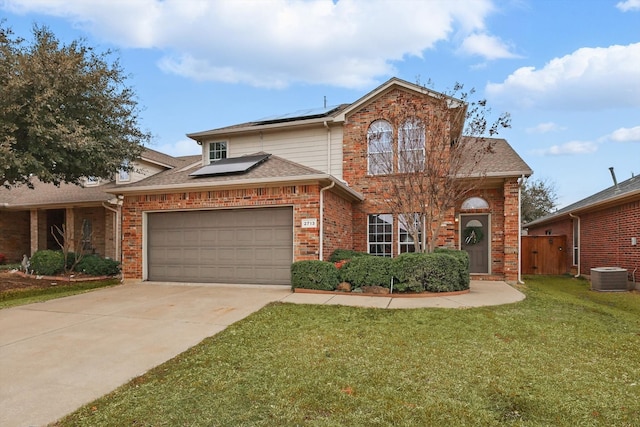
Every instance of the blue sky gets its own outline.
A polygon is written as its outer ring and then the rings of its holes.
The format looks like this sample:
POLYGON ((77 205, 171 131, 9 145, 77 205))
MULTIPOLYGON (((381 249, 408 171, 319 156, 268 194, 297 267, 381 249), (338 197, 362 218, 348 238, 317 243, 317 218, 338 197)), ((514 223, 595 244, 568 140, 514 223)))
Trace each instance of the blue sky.
POLYGON ((393 76, 412 82, 429 82, 432 89, 445 92, 458 82, 475 89, 478 97, 486 98, 494 113, 510 112, 513 127, 500 132, 534 170, 534 178, 554 182, 560 208, 613 185, 608 167, 614 167, 619 182, 640 173, 640 0, 422 0, 315 0, 303 1, 281 0, 0 0, 0 18, 18 35, 29 38, 32 24, 46 25, 65 43, 80 38, 101 51, 115 49, 144 110, 141 115, 142 127, 154 135, 151 148, 174 155, 197 154, 200 147, 185 134, 307 108, 322 107, 325 96, 329 105, 352 102, 393 76))

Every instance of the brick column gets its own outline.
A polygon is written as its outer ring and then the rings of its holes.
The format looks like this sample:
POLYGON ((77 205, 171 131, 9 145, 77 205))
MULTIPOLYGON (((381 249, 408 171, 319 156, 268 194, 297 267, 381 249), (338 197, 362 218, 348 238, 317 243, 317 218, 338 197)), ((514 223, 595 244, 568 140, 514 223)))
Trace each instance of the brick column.
POLYGON ((37 252, 38 248, 38 240, 39 242, 38 233, 39 229, 38 224, 38 209, 31 209, 30 212, 30 256, 37 252))
POLYGON ((519 265, 518 264, 519 260, 518 256, 519 250, 519 232, 520 228, 519 217, 519 186, 516 178, 511 178, 504 181, 504 270, 505 280, 509 282, 516 282, 518 278, 519 265))

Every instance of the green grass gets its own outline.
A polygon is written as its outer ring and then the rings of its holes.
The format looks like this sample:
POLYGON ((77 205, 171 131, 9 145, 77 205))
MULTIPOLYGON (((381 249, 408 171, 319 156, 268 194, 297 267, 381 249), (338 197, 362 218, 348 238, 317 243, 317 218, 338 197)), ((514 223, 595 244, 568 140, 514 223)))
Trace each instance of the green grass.
POLYGON ((59 423, 63 426, 181 426, 334 426, 338 425, 359 426, 640 426, 640 294, 596 293, 588 290, 588 282, 571 278, 527 277, 526 300, 512 305, 459 310, 451 309, 390 310, 274 303, 124 386, 72 414, 59 423))
POLYGON ((106 280, 83 282, 77 282, 66 284, 60 284, 46 288, 18 289, 6 291, 0 293, 0 309, 21 305, 45 301, 64 297, 82 293, 99 288, 118 285, 121 282, 117 279, 110 279, 106 280))

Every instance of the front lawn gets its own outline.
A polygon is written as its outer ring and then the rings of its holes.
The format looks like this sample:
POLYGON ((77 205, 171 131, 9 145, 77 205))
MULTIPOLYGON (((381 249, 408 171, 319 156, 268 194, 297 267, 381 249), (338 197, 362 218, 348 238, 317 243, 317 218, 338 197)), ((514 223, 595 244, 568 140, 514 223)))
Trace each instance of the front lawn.
POLYGON ((588 282, 571 278, 536 277, 526 279, 527 300, 511 305, 472 309, 437 309, 395 310, 285 304, 272 304, 106 396, 70 415, 58 425, 79 426, 145 425, 150 426, 275 426, 302 425, 325 426, 486 426, 507 425, 530 426, 634 426, 640 424, 640 293, 596 293, 588 290, 588 282))

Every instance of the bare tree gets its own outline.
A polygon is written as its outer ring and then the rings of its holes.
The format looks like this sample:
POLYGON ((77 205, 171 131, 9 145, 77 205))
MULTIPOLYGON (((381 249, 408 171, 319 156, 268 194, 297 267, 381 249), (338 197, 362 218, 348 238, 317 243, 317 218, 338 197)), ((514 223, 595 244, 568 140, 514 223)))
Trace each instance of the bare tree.
POLYGON ((456 204, 467 195, 480 187, 486 174, 483 159, 493 151, 494 140, 487 138, 497 134, 500 128, 510 127, 510 116, 505 112, 489 124, 490 111, 485 100, 469 100, 475 91, 464 92, 462 84, 456 84, 451 93, 443 94, 424 88, 424 96, 420 97, 403 94, 398 95, 393 102, 377 105, 373 114, 381 119, 372 123, 367 132, 369 164, 369 172, 373 175, 384 175, 385 188, 384 203, 389 212, 397 216, 400 224, 413 242, 416 252, 432 252, 437 245, 439 235, 445 219, 453 214, 456 204))
POLYGON ((87 220, 85 219, 82 224, 82 231, 78 234, 76 240, 70 230, 63 223, 61 226, 53 225, 51 228, 51 232, 53 237, 63 253, 64 261, 64 268, 65 272, 73 271, 83 258, 86 253, 84 246, 86 242, 91 242, 93 232, 86 235, 86 229, 85 225, 87 220), (68 267, 69 256, 73 252, 74 256, 73 262, 68 267), (75 248, 75 252, 71 250, 75 248), (72 241, 74 245, 71 245, 72 241))
POLYGON ((557 204, 558 198, 554 182, 547 179, 539 179, 535 180, 527 180, 522 189, 521 209, 522 215, 522 222, 525 224, 552 213, 557 204))

